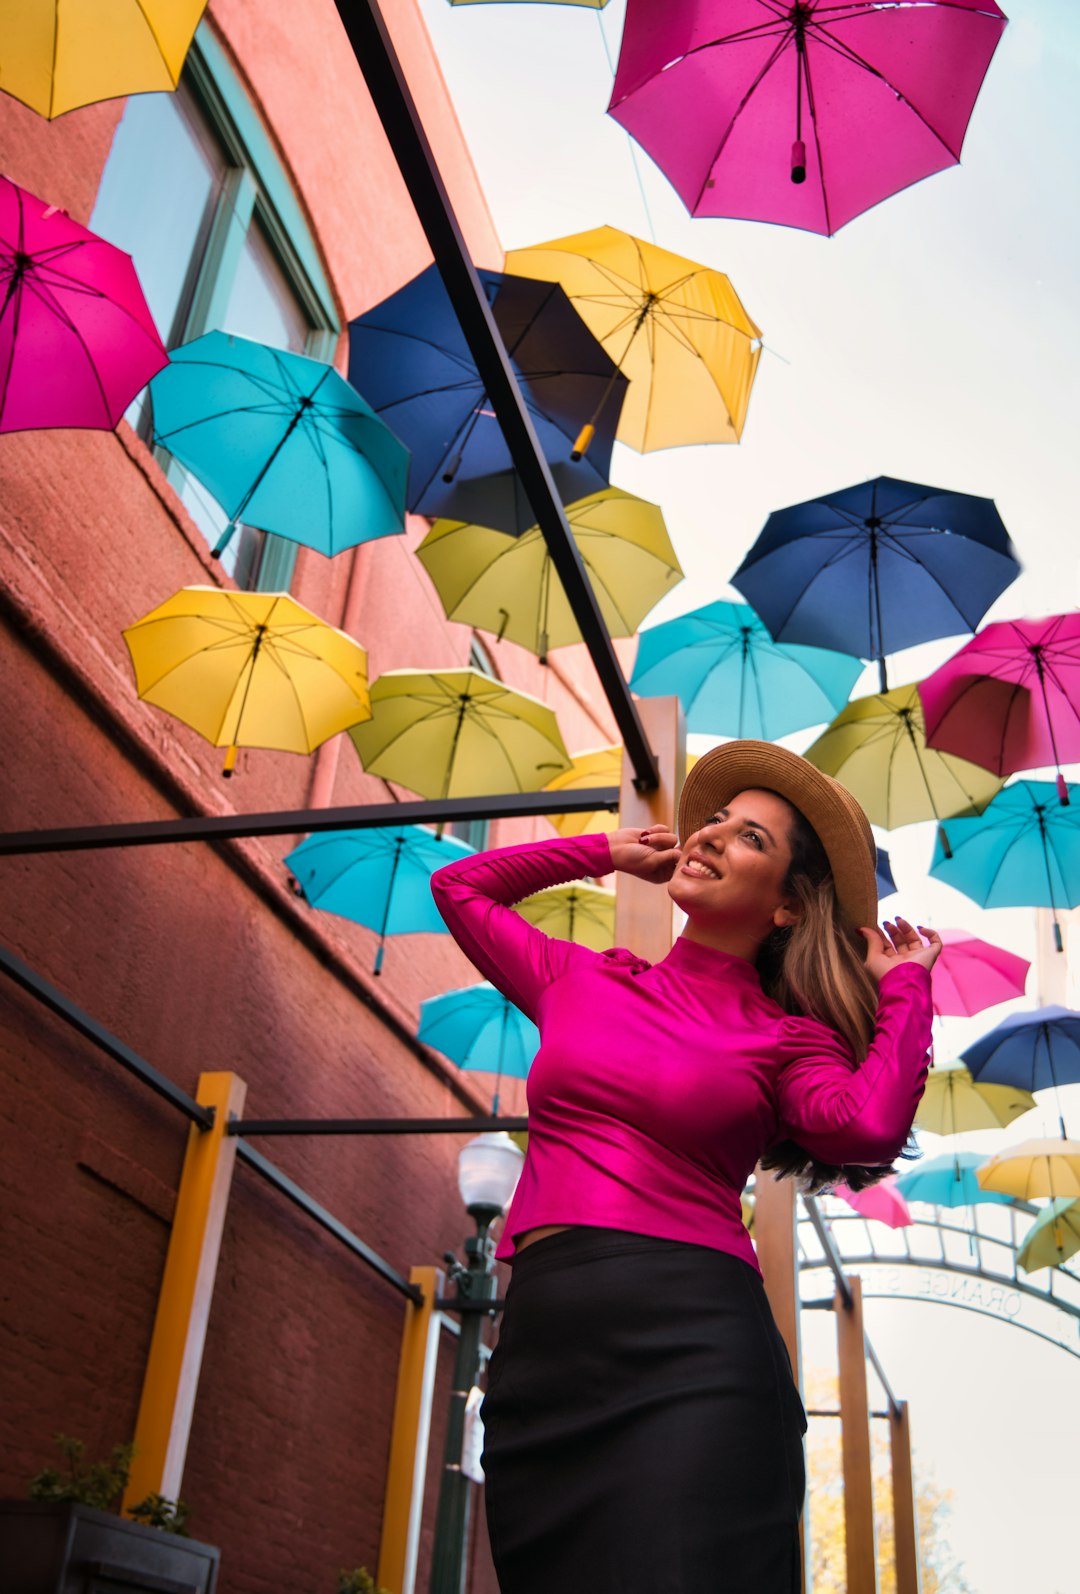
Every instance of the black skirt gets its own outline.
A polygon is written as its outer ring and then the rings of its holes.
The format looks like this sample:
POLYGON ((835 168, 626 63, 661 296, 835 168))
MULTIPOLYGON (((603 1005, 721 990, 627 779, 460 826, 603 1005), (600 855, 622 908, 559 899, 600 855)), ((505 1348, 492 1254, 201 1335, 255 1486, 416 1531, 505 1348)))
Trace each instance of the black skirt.
POLYGON ((486 1499, 492 1551, 502 1594, 796 1594, 801 1589, 798 1526, 803 1500, 805 1415, 759 1274, 740 1258, 708 1248, 611 1230, 576 1228, 533 1242, 515 1260, 484 1402, 486 1499))

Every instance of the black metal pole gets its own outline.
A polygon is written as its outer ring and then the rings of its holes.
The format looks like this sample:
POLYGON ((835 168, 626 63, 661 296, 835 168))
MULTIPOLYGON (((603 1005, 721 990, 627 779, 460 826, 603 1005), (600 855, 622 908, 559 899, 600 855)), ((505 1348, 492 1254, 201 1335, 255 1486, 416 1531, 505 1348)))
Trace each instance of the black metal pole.
POLYGON ((656 763, 567 522, 555 484, 540 447, 516 377, 466 245, 377 0, 336 0, 337 10, 406 185, 511 456, 618 725, 639 789, 652 791, 658 783, 656 763))
POLYGON ((480 1133, 525 1131, 529 1125, 526 1117, 501 1117, 493 1115, 462 1117, 362 1119, 311 1119, 231 1120, 227 1127, 227 1133, 238 1136, 328 1136, 457 1133, 476 1134, 480 1133))

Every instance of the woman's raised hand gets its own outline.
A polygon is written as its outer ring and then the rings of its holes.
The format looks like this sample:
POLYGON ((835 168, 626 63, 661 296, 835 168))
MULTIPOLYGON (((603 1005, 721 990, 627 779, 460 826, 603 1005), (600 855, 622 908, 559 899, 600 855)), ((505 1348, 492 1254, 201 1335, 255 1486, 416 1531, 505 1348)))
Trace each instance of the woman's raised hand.
POLYGON ((866 967, 875 980, 879 981, 885 973, 903 963, 914 963, 931 970, 942 949, 941 937, 933 930, 922 927, 915 927, 899 916, 895 921, 884 921, 883 930, 876 928, 860 927, 860 932, 867 941, 866 967))
POLYGON ((609 835, 613 867, 617 870, 657 883, 663 883, 671 878, 679 861, 680 853, 678 839, 668 826, 655 825, 642 829, 621 829, 609 835))

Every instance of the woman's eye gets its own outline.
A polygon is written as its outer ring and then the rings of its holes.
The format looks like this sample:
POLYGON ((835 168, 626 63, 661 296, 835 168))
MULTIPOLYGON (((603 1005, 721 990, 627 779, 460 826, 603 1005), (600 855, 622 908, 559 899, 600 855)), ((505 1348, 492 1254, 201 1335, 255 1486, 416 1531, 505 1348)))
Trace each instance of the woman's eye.
POLYGON ((761 850, 762 843, 760 835, 756 832, 751 831, 744 833, 744 837, 753 843, 758 850, 761 850))

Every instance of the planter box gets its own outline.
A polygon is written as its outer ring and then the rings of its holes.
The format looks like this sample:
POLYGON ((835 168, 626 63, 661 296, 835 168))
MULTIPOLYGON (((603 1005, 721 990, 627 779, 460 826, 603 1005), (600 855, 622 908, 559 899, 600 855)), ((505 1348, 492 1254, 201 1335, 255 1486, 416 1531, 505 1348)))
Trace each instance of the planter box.
POLYGON ((3 1594, 213 1594, 217 1581, 219 1552, 216 1548, 81 1505, 44 1502, 0 1501, 0 1563, 3 1594))

